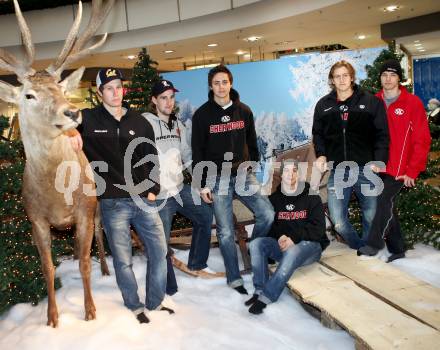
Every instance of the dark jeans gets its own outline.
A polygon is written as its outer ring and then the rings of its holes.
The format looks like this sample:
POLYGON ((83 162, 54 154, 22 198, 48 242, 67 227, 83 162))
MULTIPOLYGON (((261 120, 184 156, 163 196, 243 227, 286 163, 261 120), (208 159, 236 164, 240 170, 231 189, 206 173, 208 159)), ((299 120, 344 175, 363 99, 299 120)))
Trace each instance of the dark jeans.
MULTIPOLYGON (((157 205, 159 208, 159 214, 162 221, 167 242, 169 242, 173 217, 177 211, 192 221, 193 227, 191 246, 188 261, 188 268, 192 270, 198 270, 206 268, 210 249, 211 229, 213 218, 213 212, 211 206, 202 201, 199 196, 190 185, 185 184, 179 193, 172 197, 163 200, 157 199, 157 205), (194 202, 194 197, 200 200, 200 204, 194 202)), ((166 293, 171 295, 177 292, 178 287, 171 259, 172 251, 169 247, 167 257, 167 284, 166 293)))
POLYGON ((375 214, 367 241, 367 245, 379 249, 383 249, 385 240, 388 249, 390 253, 395 254, 404 253, 405 250, 403 238, 397 214, 396 205, 396 199, 403 186, 403 182, 396 180, 391 176, 385 174, 381 175, 384 185, 383 191, 378 197, 376 214, 375 214))

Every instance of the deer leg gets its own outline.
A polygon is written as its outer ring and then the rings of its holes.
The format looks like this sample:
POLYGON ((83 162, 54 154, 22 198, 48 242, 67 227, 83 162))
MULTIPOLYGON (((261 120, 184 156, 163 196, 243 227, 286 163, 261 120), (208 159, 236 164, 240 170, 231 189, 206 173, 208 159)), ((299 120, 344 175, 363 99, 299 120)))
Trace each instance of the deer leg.
POLYGON ((76 226, 76 236, 78 244, 79 266, 82 278, 84 291, 85 320, 91 320, 96 318, 96 310, 91 292, 91 283, 90 279, 91 269, 91 259, 90 255, 93 236, 93 225, 92 214, 88 217, 79 219, 79 221, 76 226))
POLYGON ((95 238, 98 248, 98 252, 100 263, 101 268, 101 272, 103 276, 108 275, 110 275, 109 269, 105 258, 105 251, 103 239, 103 231, 101 221, 100 211, 99 204, 98 204, 95 212, 94 221, 94 234, 95 238))
POLYGON ((51 237, 49 224, 45 222, 32 222, 32 230, 33 240, 37 247, 40 256, 43 274, 46 281, 48 297, 47 322, 47 326, 58 327, 58 313, 55 296, 54 280, 55 276, 55 268, 53 264, 51 252, 51 237))

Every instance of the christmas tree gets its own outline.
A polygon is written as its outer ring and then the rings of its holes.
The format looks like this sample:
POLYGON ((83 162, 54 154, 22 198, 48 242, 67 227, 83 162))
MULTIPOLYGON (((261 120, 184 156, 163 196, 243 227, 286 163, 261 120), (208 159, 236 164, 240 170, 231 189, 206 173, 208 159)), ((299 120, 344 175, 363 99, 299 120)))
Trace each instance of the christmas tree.
MULTIPOLYGON (((1 138, 0 143, 0 275, 0 314, 16 303, 28 302, 35 304, 47 295, 46 288, 46 283, 43 276, 38 252, 32 241, 31 230, 31 225, 26 216, 22 203, 21 191, 23 174, 25 162, 24 149, 20 140, 11 141, 1 138)), ((61 255, 72 254, 71 243, 71 235, 67 234, 62 237, 58 236, 52 243, 53 260, 56 265, 55 255, 61 255)), ((0 136, 9 125, 8 118, 0 115, 0 136)), ((55 288, 60 288, 60 281, 55 279, 55 288)))
POLYGON ((138 55, 138 60, 133 68, 131 82, 127 88, 127 92, 125 96, 125 100, 130 106, 132 108, 142 113, 148 110, 148 106, 150 102, 152 86, 162 78, 159 74, 157 68, 157 62, 152 60, 147 52, 146 48, 142 48, 138 55))
MULTIPOLYGON (((386 61, 390 59, 395 59, 400 62, 404 54, 399 54, 396 52, 395 41, 389 44, 388 49, 383 50, 375 60, 374 59, 373 65, 366 65, 367 79, 361 81, 360 85, 363 89, 375 94, 381 90, 380 71, 382 64, 386 61)), ((402 80, 404 81, 406 80, 405 75, 402 80)))

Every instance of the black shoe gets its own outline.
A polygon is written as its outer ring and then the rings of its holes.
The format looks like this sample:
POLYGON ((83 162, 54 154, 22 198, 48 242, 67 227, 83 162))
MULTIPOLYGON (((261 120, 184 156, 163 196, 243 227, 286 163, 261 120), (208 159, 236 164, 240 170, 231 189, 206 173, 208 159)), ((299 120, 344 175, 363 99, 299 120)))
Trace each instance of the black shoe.
POLYGON ((242 285, 232 288, 241 294, 246 295, 248 295, 248 293, 246 289, 245 289, 243 285, 242 285))
POLYGON ((174 314, 176 312, 173 309, 166 307, 162 305, 156 310, 161 311, 166 311, 170 314, 174 314))
POLYGON ((245 306, 249 306, 255 303, 258 299, 259 295, 255 294, 243 304, 247 305, 245 306))
POLYGON ((369 256, 373 256, 377 254, 379 250, 379 249, 366 245, 357 250, 357 255, 359 256, 364 255, 369 256))
POLYGON ((136 317, 140 324, 144 323, 149 323, 150 321, 147 316, 146 316, 144 312, 142 312, 137 315, 136 316, 136 317))
POLYGON ((397 254, 392 254, 392 255, 388 257, 387 262, 388 263, 389 263, 397 259, 404 258, 405 258, 405 253, 395 253, 397 254))
POLYGON ((257 315, 263 313, 264 308, 268 305, 260 300, 257 300, 256 302, 252 304, 248 311, 253 314, 257 315))

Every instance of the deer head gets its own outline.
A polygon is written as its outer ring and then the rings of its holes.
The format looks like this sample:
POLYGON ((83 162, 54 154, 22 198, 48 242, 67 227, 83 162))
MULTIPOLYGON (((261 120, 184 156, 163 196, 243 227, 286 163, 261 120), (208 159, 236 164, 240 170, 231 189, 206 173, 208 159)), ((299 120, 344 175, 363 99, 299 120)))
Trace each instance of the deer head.
POLYGON ((86 45, 92 37, 107 15, 115 0, 107 0, 104 6, 102 0, 93 0, 90 20, 85 31, 80 36, 78 34, 82 16, 82 2, 79 2, 76 18, 70 30, 64 45, 57 59, 45 70, 36 72, 32 67, 35 52, 31 37, 31 33, 19 7, 17 0, 14 0, 14 6, 25 49, 26 57, 20 61, 13 55, 0 48, 0 68, 13 72, 17 75, 18 81, 23 85, 15 87, 7 83, 0 81, 0 99, 19 105, 20 126, 24 135, 28 129, 32 133, 40 133, 49 138, 57 137, 64 131, 77 127, 81 120, 81 115, 78 109, 66 99, 66 95, 77 88, 84 71, 84 67, 77 69, 61 82, 61 74, 67 66, 84 57, 104 43, 106 39, 107 33, 94 45, 86 47, 86 45))

